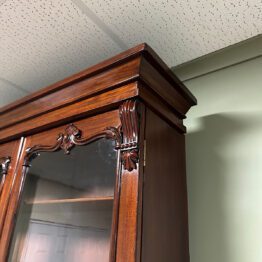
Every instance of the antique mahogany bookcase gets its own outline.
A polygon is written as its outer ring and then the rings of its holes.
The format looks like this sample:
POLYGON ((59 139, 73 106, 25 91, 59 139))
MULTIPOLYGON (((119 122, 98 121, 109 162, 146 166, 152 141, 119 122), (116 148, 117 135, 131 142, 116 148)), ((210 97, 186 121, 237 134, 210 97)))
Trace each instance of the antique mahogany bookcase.
POLYGON ((194 97, 148 45, 141 44, 110 59, 43 89, 4 107, 0 111, 0 257, 0 262, 35 261, 75 261, 104 262, 108 261, 127 262, 189 262, 188 237, 187 196, 185 165, 185 129, 183 122, 186 112, 197 102, 194 97))

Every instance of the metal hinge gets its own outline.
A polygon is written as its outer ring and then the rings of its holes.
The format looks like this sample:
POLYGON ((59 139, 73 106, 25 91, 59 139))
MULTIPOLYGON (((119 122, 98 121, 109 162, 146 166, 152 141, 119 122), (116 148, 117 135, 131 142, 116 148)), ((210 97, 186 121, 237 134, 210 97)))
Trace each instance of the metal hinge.
POLYGON ((144 168, 146 165, 146 140, 144 140, 144 149, 142 150, 144 150, 143 163, 144 168))

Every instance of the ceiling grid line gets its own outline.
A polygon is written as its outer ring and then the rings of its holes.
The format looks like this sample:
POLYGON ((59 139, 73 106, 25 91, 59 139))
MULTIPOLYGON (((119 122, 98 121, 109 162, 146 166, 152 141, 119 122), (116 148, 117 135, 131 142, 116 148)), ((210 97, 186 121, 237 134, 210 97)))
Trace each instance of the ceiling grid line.
POLYGON ((128 49, 128 44, 127 46, 116 33, 101 19, 81 0, 71 0, 83 13, 84 14, 88 16, 94 23, 110 37, 123 51, 126 49, 128 49))
MULTIPOLYGON (((0 6, 0 44, 1 48, 0 57, 0 76, 13 82, 23 87, 29 92, 32 92, 61 80, 66 77, 71 75, 112 56, 123 51, 117 44, 70 0, 58 0, 54 1, 50 0, 43 1, 35 0, 8 0, 0 6)), ((2 83, 2 89, 6 85, 2 83)))
POLYGON ((19 90, 20 91, 22 91, 25 95, 26 93, 26 95, 31 93, 22 87, 14 83, 9 80, 6 79, 2 77, 0 77, 0 81, 7 84, 8 85, 10 86, 8 87, 12 87, 19 90))

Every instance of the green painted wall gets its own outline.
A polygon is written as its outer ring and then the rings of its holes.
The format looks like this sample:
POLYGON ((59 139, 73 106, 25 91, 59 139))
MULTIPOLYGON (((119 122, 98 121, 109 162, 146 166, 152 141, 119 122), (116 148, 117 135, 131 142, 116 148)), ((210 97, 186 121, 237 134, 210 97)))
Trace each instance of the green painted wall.
MULTIPOLYGON (((253 59, 210 73, 205 73, 198 77, 194 74, 194 78, 183 83, 187 86, 198 99, 198 105, 189 111, 186 124, 188 128, 187 141, 187 171, 189 203, 190 250, 191 262, 262 262, 262 256, 262 59, 261 54, 255 54, 253 59)), ((174 69, 183 80, 183 73, 188 79, 193 66, 201 71, 199 67, 205 63, 202 59, 200 65, 197 60, 192 64, 183 65, 183 68, 174 69)), ((220 61, 226 60, 230 62, 227 50, 218 54, 220 61)), ((208 59, 217 59, 217 55, 212 58, 207 58, 207 63, 211 63, 208 59)))

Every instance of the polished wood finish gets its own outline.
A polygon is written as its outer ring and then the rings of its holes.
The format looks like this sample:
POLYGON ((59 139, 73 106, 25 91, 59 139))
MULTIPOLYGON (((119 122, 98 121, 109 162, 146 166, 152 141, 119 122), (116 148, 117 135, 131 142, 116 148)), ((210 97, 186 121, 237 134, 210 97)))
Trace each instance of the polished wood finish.
POLYGON ((4 129, 0 130, 0 140, 4 141, 15 138, 18 136, 26 136, 34 134, 40 131, 46 130, 53 127, 69 122, 76 119, 80 119, 85 117, 94 115, 98 113, 107 111, 111 109, 117 108, 123 101, 129 98, 135 97, 138 95, 137 84, 133 83, 122 87, 117 90, 112 90, 110 91, 85 100, 80 101, 62 108, 55 110, 26 121, 20 122, 16 125, 11 126, 4 129))
POLYGON ((183 117, 190 107, 196 103, 195 99, 185 87, 174 75, 152 50, 146 44, 142 44, 96 66, 57 83, 22 99, 17 102, 5 107, 0 110, 0 116, 2 120, 0 123, 0 141, 12 139, 22 134, 27 135, 32 134, 41 130, 61 124, 66 121, 71 117, 81 115, 88 112, 90 114, 103 110, 107 107, 125 99, 138 95, 138 89, 131 91, 130 85, 127 91, 122 88, 130 82, 134 88, 137 81, 144 82, 170 105, 179 117, 183 117), (79 111, 79 107, 83 107, 86 109, 79 111), (99 99, 101 103, 96 103, 99 99), (59 116, 59 121, 56 120, 59 116), (44 124, 38 124, 44 122, 44 124), (109 100, 113 103, 108 102, 109 100))
POLYGON ((114 209, 110 250, 110 262, 152 262, 157 261, 188 262, 187 201, 186 197, 185 156, 184 134, 186 130, 182 122, 190 107, 196 104, 196 99, 150 47, 144 43, 99 64, 28 96, 0 109, 0 159, 11 158, 11 163, 5 178, 0 197, 0 261, 7 261, 8 249, 14 226, 27 171, 32 161, 41 152, 63 150, 67 154, 76 146, 85 145, 101 138, 114 140, 118 158, 114 197, 110 196, 81 200, 67 198, 62 200, 56 199, 34 203, 40 205, 66 205, 72 201, 113 201, 114 209))
POLYGON ((60 204, 84 202, 89 202, 106 201, 113 201, 114 199, 114 197, 112 196, 108 196, 106 197, 84 197, 80 198, 62 199, 55 199, 41 200, 27 201, 26 204, 33 205, 38 205, 55 204, 60 204))
POLYGON ((133 100, 129 100, 121 105, 120 108, 120 118, 122 125, 123 142, 121 146, 121 159, 125 170, 127 170, 130 172, 135 169, 137 169, 138 159, 138 135, 139 137, 138 130, 138 113, 136 107, 136 101, 133 100))
POLYGON ((142 261, 159 262, 159 261, 172 262, 189 262, 188 238, 187 205, 187 192, 185 170, 185 137, 170 126, 164 121, 150 110, 147 110, 146 117, 146 165, 144 171, 143 196, 143 214, 142 257, 142 261))
POLYGON ((64 133, 59 133, 56 140, 55 144, 51 145, 52 146, 46 145, 35 145, 26 149, 26 155, 24 161, 24 166, 30 167, 31 161, 38 156, 40 152, 54 152, 60 150, 64 150, 65 154, 69 154, 71 150, 75 145, 80 146, 89 144, 99 139, 103 138, 115 140, 115 148, 117 149, 121 148, 121 141, 122 141, 120 132, 119 128, 113 127, 108 127, 95 134, 86 137, 82 137, 82 131, 78 129, 75 125, 71 123, 65 128, 64 133))
POLYGON ((130 172, 125 170, 122 172, 121 181, 121 196, 119 210, 119 218, 118 231, 116 257, 116 261, 120 261, 133 262, 135 261, 136 251, 136 244, 137 222, 137 218, 138 212, 137 214, 138 200, 138 184, 139 178, 138 171, 139 170, 135 169, 130 172))
POLYGON ((158 96, 153 92, 150 90, 146 84, 139 83, 139 96, 141 99, 146 105, 148 107, 155 112, 162 118, 166 120, 166 121, 180 132, 184 133, 186 132, 186 128, 183 124, 183 120, 176 116, 172 110, 165 101, 165 100, 158 96))
MULTIPOLYGON (((125 126, 130 128, 126 132, 126 143, 135 143, 135 148, 131 148, 130 152, 134 151, 139 155, 138 162, 135 166, 135 168, 131 168, 131 172, 127 169, 124 162, 122 162, 121 177, 121 184, 120 186, 121 194, 119 210, 119 216, 117 244, 116 257, 116 261, 122 261, 131 262, 138 261, 137 256, 139 252, 139 243, 138 239, 140 234, 140 205, 140 191, 139 182, 142 174, 143 158, 141 157, 144 151, 142 145, 144 138, 145 107, 141 103, 140 108, 136 103, 135 107, 132 106, 128 108, 134 108, 137 110, 131 114, 137 113, 135 117, 138 122, 137 126, 132 123, 129 116, 129 124, 125 126)), ((120 110, 121 117, 127 120, 128 112, 125 112, 123 117, 123 110, 126 111, 128 107, 121 107, 120 110)), ((126 123, 123 119, 121 123, 126 123)))
POLYGON ((20 146, 21 147, 23 143, 23 139, 19 140, 13 141, 12 142, 0 145, 0 159, 4 159, 4 162, 7 158, 10 159, 10 160, 7 171, 5 175, 5 180, 3 185, 2 186, 0 194, 0 236, 1 238, 3 226, 8 206, 8 202, 11 195, 11 192, 13 185, 15 177, 15 172, 17 167, 17 163, 20 156, 21 150, 20 146))
MULTIPOLYGON (((8 207, 3 229, 0 241, 0 261, 6 261, 8 249, 9 244, 12 232, 14 226, 16 214, 18 208, 25 179, 28 167, 28 154, 32 153, 31 149, 38 148, 42 151, 52 151, 57 144, 57 138, 59 134, 63 134, 68 126, 69 125, 65 125, 47 131, 36 134, 25 139, 21 152, 22 152, 18 162, 12 193, 8 202, 8 207), (44 145, 44 149, 40 145, 44 145)), ((82 120, 72 123, 79 128, 78 129, 82 131, 82 137, 93 137, 100 133, 104 131, 108 126, 118 128, 121 124, 118 110, 113 110, 99 115, 82 120)), ((116 204, 115 216, 118 213, 117 208, 118 204, 116 204)))
POLYGON ((95 78, 94 76, 73 84, 69 87, 51 93, 45 96, 26 104, 17 107, 11 111, 4 113, 2 117, 3 119, 3 123, 0 127, 2 128, 4 127, 13 125, 15 123, 23 121, 40 115, 46 112, 53 110, 72 104, 72 102, 80 101, 88 98, 93 97, 98 94, 102 91, 105 92, 113 89, 115 86, 124 85, 122 84, 131 80, 129 79, 137 75, 138 65, 139 60, 136 58, 135 60, 122 65, 105 72, 98 74, 95 78))
POLYGON ((159 72, 161 74, 174 86, 179 90, 191 105, 196 104, 196 99, 178 78, 174 74, 170 69, 152 49, 145 43, 143 43, 122 53, 100 63, 83 71, 65 79, 54 84, 50 86, 38 91, 33 94, 21 99, 2 108, 0 112, 2 114, 9 112, 15 109, 38 99, 45 96, 58 91, 82 80, 98 74, 109 69, 125 63, 130 60, 134 58, 144 56, 159 72))

